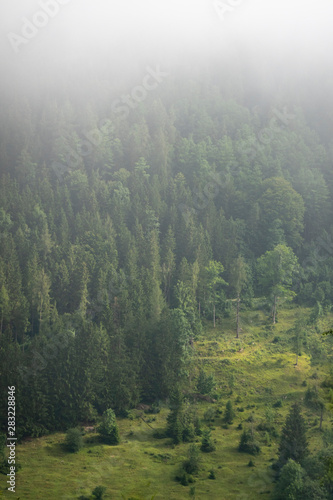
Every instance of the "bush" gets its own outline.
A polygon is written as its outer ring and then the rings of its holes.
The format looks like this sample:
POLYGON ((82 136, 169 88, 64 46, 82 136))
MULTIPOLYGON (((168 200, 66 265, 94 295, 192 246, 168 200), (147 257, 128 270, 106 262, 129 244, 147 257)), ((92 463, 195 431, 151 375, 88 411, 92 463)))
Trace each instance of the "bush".
POLYGON ((305 393, 304 400, 305 405, 309 407, 314 409, 318 409, 320 406, 318 399, 318 391, 316 387, 315 386, 313 387, 308 387, 308 388, 305 393))
POLYGON ((198 472, 200 464, 200 452, 198 447, 194 444, 193 444, 189 446, 188 455, 188 459, 183 463, 183 467, 185 471, 189 474, 193 474, 198 472))
POLYGON ((274 408, 277 408, 282 407, 282 400, 277 400, 279 401, 276 401, 273 405, 274 408))
POLYGON ((104 413, 102 417, 102 421, 100 425, 99 425, 97 429, 102 438, 103 441, 108 444, 115 445, 119 444, 120 440, 119 432, 114 411, 111 409, 107 409, 104 413))
POLYGON ((193 423, 188 423, 186 427, 183 430, 182 434, 182 438, 183 442, 190 442, 194 440, 196 433, 195 427, 193 423))
POLYGON ((208 477, 209 479, 214 480, 216 479, 216 475, 214 470, 212 470, 214 469, 210 470, 210 473, 208 477))
POLYGON ((247 430, 244 430, 241 436, 241 437, 238 449, 241 453, 242 452, 248 453, 254 455, 258 455, 261 451, 261 449, 259 445, 255 440, 254 436, 252 432, 247 430))
POLYGON ((198 391, 202 394, 210 394, 215 385, 215 381, 213 375, 208 375, 202 370, 200 370, 197 386, 198 391))
POLYGON ((150 413, 155 414, 156 414, 160 413, 161 409, 161 405, 159 401, 153 403, 151 408, 150 413))
POLYGON ((211 407, 209 407, 204 414, 204 420, 210 422, 214 422, 215 414, 215 409, 211 407))
POLYGON ((102 486, 97 486, 93 491, 92 493, 93 497, 97 500, 102 500, 105 492, 106 491, 106 487, 102 486))
POLYGON ((79 451, 83 446, 83 440, 82 435, 79 429, 77 428, 72 428, 67 431, 65 441, 65 445, 68 451, 72 452, 74 453, 79 451))
POLYGON ((184 486, 188 486, 189 484, 194 482, 193 476, 185 471, 183 471, 181 475, 176 477, 176 481, 177 480, 184 486))
POLYGON ((262 422, 257 426, 257 430, 261 432, 265 432, 269 434, 270 436, 274 438, 278 438, 279 435, 277 430, 274 425, 270 424, 266 422, 262 422))

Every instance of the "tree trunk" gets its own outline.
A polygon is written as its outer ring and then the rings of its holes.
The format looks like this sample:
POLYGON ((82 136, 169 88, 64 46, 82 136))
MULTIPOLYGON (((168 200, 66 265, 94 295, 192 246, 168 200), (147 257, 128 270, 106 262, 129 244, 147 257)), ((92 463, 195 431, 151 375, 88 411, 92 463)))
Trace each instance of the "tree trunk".
POLYGON ((295 365, 298 366, 298 356, 299 356, 297 352, 296 355, 296 361, 295 365))
POLYGON ((213 322, 214 328, 216 327, 216 323, 215 310, 215 304, 214 302, 213 309, 213 322))
POLYGON ((276 324, 276 317, 277 301, 277 297, 275 294, 274 298, 273 309, 273 324, 276 324))
POLYGON ((322 430, 323 417, 324 409, 324 405, 321 405, 320 423, 319 429, 320 429, 321 432, 322 430))
POLYGON ((199 300, 198 308, 199 316, 199 320, 201 316, 201 304, 199 300))
POLYGON ((3 312, 2 310, 1 321, 0 334, 2 334, 3 324, 3 312))
POLYGON ((236 337, 238 340, 239 336, 239 311, 240 301, 240 297, 238 293, 237 300, 237 304, 236 321, 236 337))

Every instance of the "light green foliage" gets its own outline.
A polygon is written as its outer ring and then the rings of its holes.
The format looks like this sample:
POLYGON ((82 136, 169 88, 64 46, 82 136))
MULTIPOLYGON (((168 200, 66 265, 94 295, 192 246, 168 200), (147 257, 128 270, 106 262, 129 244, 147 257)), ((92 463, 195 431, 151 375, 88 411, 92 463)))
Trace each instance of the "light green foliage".
POLYGON ((273 297, 273 322, 275 323, 277 304, 277 298, 282 297, 289 300, 295 296, 295 292, 292 291, 291 288, 293 281, 298 269, 298 261, 291 248, 281 244, 275 247, 274 250, 268 251, 258 259, 257 264, 258 283, 261 287, 261 292, 273 297))
POLYGON ((104 442, 108 444, 115 445, 119 444, 120 440, 119 432, 115 414, 112 409, 107 409, 104 413, 102 417, 102 421, 98 427, 98 431, 102 438, 104 442))
POLYGON ((282 469, 279 480, 277 484, 275 495, 275 500, 294 500, 301 499, 301 493, 303 489, 303 483, 305 472, 302 468, 300 464, 291 459, 289 459, 282 469))

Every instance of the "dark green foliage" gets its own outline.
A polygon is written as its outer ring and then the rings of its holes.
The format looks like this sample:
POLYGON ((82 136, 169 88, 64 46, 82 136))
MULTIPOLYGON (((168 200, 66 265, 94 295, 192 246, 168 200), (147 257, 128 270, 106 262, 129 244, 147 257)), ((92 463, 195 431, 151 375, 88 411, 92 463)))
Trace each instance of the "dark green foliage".
POLYGON ((97 486, 92 492, 94 499, 98 500, 102 500, 104 495, 106 491, 106 487, 102 486, 97 486))
POLYGON ((304 400, 305 405, 311 408, 315 409, 319 409, 320 407, 320 402, 319 397, 318 390, 316 386, 311 386, 313 387, 308 387, 308 388, 305 393, 304 400))
POLYGON ((209 429, 205 429, 202 434, 201 449, 200 447, 201 451, 208 453, 209 452, 215 451, 216 448, 212 440, 211 434, 211 430, 209 429))
POLYGON ((233 420, 235 416, 235 413, 233 409, 232 402, 229 400, 226 405, 226 407, 224 415, 224 422, 230 425, 233 423, 233 420))
POLYGON ((248 453, 254 455, 258 455, 261 451, 260 445, 256 442, 254 434, 251 430, 244 430, 241 436, 239 445, 238 450, 241 452, 248 453))
POLYGON ((216 474, 214 470, 212 469, 209 474, 208 479, 215 480, 216 478, 216 474))
POLYGON ((195 497, 195 487, 191 487, 190 489, 189 496, 193 498, 195 497))
POLYGON ((189 474, 195 474, 199 471, 201 459, 200 455, 200 451, 198 447, 194 444, 189 445, 188 454, 188 459, 183 463, 183 467, 185 471, 189 474))
POLYGON ((176 478, 183 486, 187 486, 190 484, 194 482, 193 476, 185 471, 181 471, 183 472, 178 476, 176 478))
POLYGON ((202 394, 210 394, 213 388, 214 388, 216 384, 213 375, 209 375, 207 374, 202 370, 200 370, 197 386, 198 391, 202 394))
POLYGON ((248 467, 255 467, 255 464, 253 460, 251 458, 250 461, 248 463, 248 467))
POLYGON ((65 441, 65 445, 68 451, 72 452, 74 453, 79 451, 83 446, 83 440, 81 431, 77 428, 72 428, 67 431, 65 441))
POLYGON ((6 458, 5 451, 5 446, 7 442, 6 434, 0 433, 0 473, 3 474, 8 474, 10 471, 10 467, 6 458))
POLYGON ((215 412, 214 408, 210 407, 205 411, 204 416, 204 420, 209 423, 214 422, 215 416, 216 415, 215 412))
POLYGON ((282 468, 279 479, 275 489, 274 496, 275 500, 301 500, 301 495, 303 490, 304 484, 304 471, 301 466, 301 465, 291 459, 289 459, 282 468))
POLYGON ((102 420, 100 424, 97 429, 103 441, 108 444, 113 445, 117 445, 120 441, 120 437, 117 423, 115 414, 112 409, 107 409, 102 416, 102 420))
POLYGON ((282 400, 277 400, 279 401, 276 401, 273 405, 274 408, 278 408, 282 407, 282 400))
MULTIPOLYGON (((261 123, 267 122, 268 107, 259 105, 254 113, 244 89, 243 82, 230 79, 227 86, 214 69, 189 87, 187 79, 163 84, 152 99, 148 99, 135 109, 127 121, 104 116, 117 90, 105 76, 99 102, 89 93, 81 100, 70 85, 49 98, 46 91, 39 102, 16 96, 3 101, 0 124, 0 365, 2 369, 0 392, 14 382, 18 388, 18 437, 37 436, 75 426, 79 421, 91 421, 111 407, 119 416, 142 401, 148 403, 169 398, 175 386, 188 383, 189 364, 196 336, 202 329, 202 320, 213 320, 217 326, 224 315, 232 317, 232 299, 242 296, 242 306, 250 307, 253 294, 290 298, 298 291, 298 300, 314 307, 311 319, 314 325, 333 301, 333 267, 330 249, 331 227, 330 204, 333 197, 329 156, 311 113, 306 113, 307 101, 300 101, 300 110, 295 117, 292 134, 286 125, 279 127, 279 139, 254 149, 256 158, 246 153, 247 146, 257 134, 261 123), (79 154, 79 138, 99 124, 102 141, 87 154, 79 154), (273 257, 281 257, 283 266, 264 266, 273 257), (296 269, 294 254, 304 266, 294 282, 296 269)), ((193 429, 187 419, 179 415, 174 421, 176 440, 192 439, 193 429)), ((208 395, 215 385, 212 376, 200 372, 197 391, 208 395)), ((311 346, 312 363, 320 363, 327 355, 322 347, 311 346)), ((4 400, 0 400, 0 414, 5 412, 4 400)), ((227 366, 233 362, 225 358, 220 365, 227 366)), ((230 376, 228 383, 231 392, 234 384, 230 376)))
POLYGON ((171 409, 167 419, 167 424, 166 435, 172 438, 174 444, 178 444, 182 442, 189 442, 193 441, 196 435, 201 435, 201 425, 200 420, 189 403, 183 403, 181 394, 179 388, 176 388, 173 392, 170 402, 171 409))
POLYGON ((308 445, 306 435, 306 429, 304 420, 300 412, 300 408, 298 404, 294 404, 291 409, 286 419, 285 424, 282 430, 279 448, 279 456, 278 463, 281 468, 290 459, 301 464, 308 454, 308 445))
POLYGON ((274 500, 327 500, 329 497, 322 485, 322 481, 314 480, 307 476, 306 471, 302 468, 300 464, 290 459, 289 459, 285 465, 281 468, 279 479, 276 485, 274 493, 274 500))

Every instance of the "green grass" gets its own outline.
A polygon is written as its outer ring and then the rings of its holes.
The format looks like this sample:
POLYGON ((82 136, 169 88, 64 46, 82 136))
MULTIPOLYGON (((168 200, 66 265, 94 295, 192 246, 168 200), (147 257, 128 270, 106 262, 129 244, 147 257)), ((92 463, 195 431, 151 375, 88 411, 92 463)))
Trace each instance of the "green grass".
MULTIPOLYGON (((198 375, 200 367, 215 374, 217 402, 212 404, 203 402, 197 403, 198 413, 202 416, 209 406, 223 410, 227 401, 231 398, 236 414, 234 423, 226 429, 222 427, 222 414, 214 420, 212 437, 216 442, 216 451, 202 455, 202 466, 194 484, 197 499, 226 500, 245 500, 269 499, 274 486, 270 466, 277 453, 278 438, 265 443, 263 433, 261 439, 262 453, 255 458, 237 451, 241 431, 236 428, 241 422, 244 427, 252 425, 256 427, 263 419, 266 410, 278 400, 282 400, 282 406, 276 409, 276 427, 280 430, 292 402, 302 400, 307 387, 316 383, 317 387, 329 373, 328 363, 312 366, 309 354, 302 354, 296 367, 287 332, 298 314, 295 309, 284 309, 279 312, 279 323, 274 327, 270 325, 262 312, 253 311, 242 313, 243 329, 240 340, 235 338, 233 318, 224 319, 214 330, 209 323, 205 327, 205 332, 195 343, 194 373, 198 375), (208 479, 210 469, 215 469, 216 480, 208 479), (317 380, 309 378, 315 371, 319 375, 317 380), (251 457, 255 463, 255 467, 247 467, 251 457), (280 337, 280 342, 272 343, 275 336, 280 337), (252 414, 253 424, 245 422, 252 414), (243 413, 236 410, 244 407, 243 413), (307 386, 301 384, 307 379, 307 386)), ((17 458, 23 468, 17 473, 16 494, 6 491, 6 476, 0 476, 0 496, 17 500, 62 500, 79 498, 80 494, 89 496, 96 486, 101 485, 107 487, 105 499, 151 498, 154 494, 156 499, 181 500, 188 498, 191 485, 186 488, 174 480, 181 463, 186 457, 188 444, 173 446, 168 439, 157 439, 153 437, 154 431, 165 428, 168 411, 166 407, 150 423, 151 428, 139 418, 118 420, 122 440, 119 446, 110 446, 99 444, 96 434, 87 434, 84 438, 84 448, 76 454, 67 453, 63 448, 64 434, 59 433, 27 441, 17 446, 17 458)), ((315 421, 318 415, 304 406, 303 414, 309 426, 308 433, 311 448, 314 452, 321 447, 321 434, 315 421)), ((322 335, 313 330, 310 336, 325 344, 330 358, 332 349, 332 339, 322 340, 322 335)), ((324 420, 324 428, 331 428, 331 413, 327 411, 324 420)), ((324 329, 332 324, 332 315, 319 326, 324 329)), ((309 314, 307 310, 302 310, 301 314, 309 314)))

